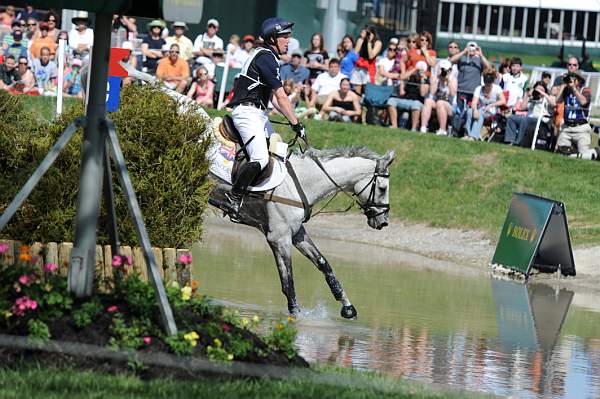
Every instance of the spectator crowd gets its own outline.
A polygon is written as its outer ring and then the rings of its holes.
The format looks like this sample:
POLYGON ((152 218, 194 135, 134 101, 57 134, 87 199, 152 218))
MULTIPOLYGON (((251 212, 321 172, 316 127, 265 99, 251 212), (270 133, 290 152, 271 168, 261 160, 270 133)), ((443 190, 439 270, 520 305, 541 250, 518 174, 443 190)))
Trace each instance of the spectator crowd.
MULTIPOLYGON (((589 123, 591 93, 579 71, 579 60, 574 57, 568 59, 566 73, 552 81, 550 73, 544 73, 539 81, 532 82, 523 71, 523 63, 519 57, 503 60, 497 68, 486 57, 482 48, 475 42, 469 42, 462 48, 456 40, 448 43, 447 58, 439 58, 433 47, 432 35, 425 31, 383 41, 374 27, 366 26, 357 37, 346 35, 338 45, 335 54, 328 54, 322 33, 314 33, 303 51, 297 39, 291 39, 287 54, 281 56, 280 78, 298 117, 353 123, 375 124, 473 141, 491 141, 520 146, 540 148, 586 159, 598 159, 599 151, 592 144, 592 128, 589 123)), ((232 74, 242 67, 254 49, 262 44, 261 39, 250 34, 230 36, 227 45, 219 35, 220 22, 213 18, 208 20, 205 31, 191 41, 186 23, 177 21, 168 26, 163 20, 154 20, 147 24, 145 32, 139 32, 134 18, 115 15, 113 21, 113 39, 122 47, 136 50, 124 61, 136 68, 155 76, 170 88, 186 95, 205 107, 217 107, 218 69, 228 63, 232 74)), ((83 97, 81 72, 88 61, 94 35, 87 14, 81 11, 72 19, 73 29, 68 32, 59 30, 59 15, 52 11, 41 13, 29 6, 21 10, 8 6, 0 12, 0 89, 30 95, 55 95, 57 91, 58 62, 57 53, 58 39, 64 39, 66 47, 63 92, 68 96, 83 97)), ((233 95, 224 92, 224 107, 233 95)), ((122 84, 133 84, 132 78, 126 78, 122 84)))

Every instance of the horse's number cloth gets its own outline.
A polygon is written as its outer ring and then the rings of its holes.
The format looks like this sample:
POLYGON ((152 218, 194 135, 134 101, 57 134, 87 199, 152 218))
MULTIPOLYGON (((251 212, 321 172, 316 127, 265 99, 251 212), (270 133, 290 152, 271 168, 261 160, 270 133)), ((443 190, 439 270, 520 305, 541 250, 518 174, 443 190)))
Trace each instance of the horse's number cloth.
MULTIPOLYGON (((210 163, 209 171, 232 185, 231 176, 236 150, 235 146, 229 146, 216 140, 215 144, 209 149, 208 156, 210 163)), ((257 186, 249 187, 249 191, 265 191, 270 190, 280 185, 283 181, 287 174, 287 170, 283 161, 277 158, 273 166, 273 171, 270 177, 257 186)))

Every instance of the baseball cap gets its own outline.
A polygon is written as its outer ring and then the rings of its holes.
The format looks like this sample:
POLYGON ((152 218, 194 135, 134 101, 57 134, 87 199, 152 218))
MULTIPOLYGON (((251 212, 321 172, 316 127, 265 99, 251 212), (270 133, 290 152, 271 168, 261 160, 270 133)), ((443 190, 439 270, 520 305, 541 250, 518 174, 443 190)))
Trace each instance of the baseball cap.
POLYGON ((216 26, 217 28, 219 27, 219 23, 217 19, 212 18, 207 21, 207 26, 212 25, 216 26))
POLYGON ((188 29, 187 24, 185 22, 181 21, 176 21, 172 23, 172 28, 180 27, 185 29, 186 30, 188 29))
POLYGON ((474 41, 470 41, 467 43, 467 47, 477 47, 477 43, 474 41))
POLYGON ((294 56, 303 57, 303 56, 302 52, 298 49, 297 49, 293 51, 291 55, 294 56))
POLYGON ((81 59, 79 59, 75 58, 74 60, 73 58, 72 65, 73 67, 77 66, 81 67, 83 64, 81 59))
POLYGON ((248 34, 243 37, 243 42, 250 41, 254 42, 255 40, 254 36, 248 34))
POLYGON ((399 39, 397 38, 391 38, 389 41, 390 44, 396 44, 396 46, 399 42, 399 39))
POLYGON ((440 60, 438 64, 438 68, 441 70, 445 70, 447 71, 451 69, 452 68, 452 64, 449 60, 445 59, 441 60, 440 60))

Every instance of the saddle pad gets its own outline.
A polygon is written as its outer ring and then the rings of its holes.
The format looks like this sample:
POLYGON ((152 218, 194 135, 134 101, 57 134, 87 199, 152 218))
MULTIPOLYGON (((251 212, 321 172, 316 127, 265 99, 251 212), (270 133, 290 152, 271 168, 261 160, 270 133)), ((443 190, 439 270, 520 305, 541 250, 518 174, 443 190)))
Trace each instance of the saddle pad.
MULTIPOLYGON (((209 170, 213 174, 232 185, 231 174, 235 158, 236 148, 233 143, 222 140, 215 140, 213 145, 208 150, 207 155, 210 162, 209 170)), ((281 184, 287 175, 287 169, 283 161, 276 157, 273 167, 273 171, 270 177, 265 180, 258 186, 249 187, 249 191, 266 191, 274 188, 281 184)))

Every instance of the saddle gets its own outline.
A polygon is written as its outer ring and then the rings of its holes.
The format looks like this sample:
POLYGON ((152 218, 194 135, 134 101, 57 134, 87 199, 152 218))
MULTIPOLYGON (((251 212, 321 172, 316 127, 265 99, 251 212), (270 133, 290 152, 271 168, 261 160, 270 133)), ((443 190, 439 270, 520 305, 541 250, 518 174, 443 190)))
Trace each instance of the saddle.
MULTIPOLYGON (((232 182, 235 181, 239 168, 250 159, 249 155, 246 150, 246 145, 249 143, 244 143, 239 132, 236 128, 230 115, 225 115, 215 131, 218 140, 224 144, 238 148, 234 161, 231 177, 232 182)), ((277 143, 282 142, 281 136, 275 133, 271 137, 266 139, 270 155, 268 164, 252 182, 250 186, 257 186, 262 184, 270 177, 273 172, 274 165, 277 157, 281 157, 277 153, 277 143)))

